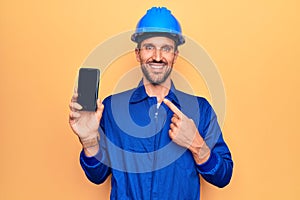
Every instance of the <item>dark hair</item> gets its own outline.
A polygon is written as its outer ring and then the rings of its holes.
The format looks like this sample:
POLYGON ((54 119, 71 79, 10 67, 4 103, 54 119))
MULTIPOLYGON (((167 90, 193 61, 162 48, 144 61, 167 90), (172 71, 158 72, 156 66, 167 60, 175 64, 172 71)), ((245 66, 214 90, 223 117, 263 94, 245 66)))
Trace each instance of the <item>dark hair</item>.
POLYGON ((141 47, 142 40, 143 41, 151 37, 167 37, 173 40, 175 44, 175 46, 174 50, 177 51, 178 47, 178 41, 179 43, 177 35, 168 33, 159 32, 155 32, 151 33, 152 32, 146 32, 148 33, 144 33, 138 36, 137 37, 137 48, 140 49, 141 47))

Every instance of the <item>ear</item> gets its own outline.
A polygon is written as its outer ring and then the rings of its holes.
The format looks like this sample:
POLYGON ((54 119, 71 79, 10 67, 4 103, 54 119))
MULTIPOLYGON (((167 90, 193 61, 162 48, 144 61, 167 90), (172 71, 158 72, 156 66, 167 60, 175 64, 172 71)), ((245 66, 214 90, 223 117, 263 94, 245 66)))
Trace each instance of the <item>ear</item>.
POLYGON ((174 53, 173 65, 175 63, 176 63, 177 58, 179 54, 179 51, 177 49, 174 53))
POLYGON ((135 51, 136 59, 139 63, 140 61, 140 50, 137 48, 135 48, 135 51))

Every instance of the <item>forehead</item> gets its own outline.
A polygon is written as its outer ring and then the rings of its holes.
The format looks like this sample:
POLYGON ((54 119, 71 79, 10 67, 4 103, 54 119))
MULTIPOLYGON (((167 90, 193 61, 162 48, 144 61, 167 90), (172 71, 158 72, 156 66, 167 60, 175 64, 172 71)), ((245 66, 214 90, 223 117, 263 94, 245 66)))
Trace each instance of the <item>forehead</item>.
POLYGON ((141 42, 141 46, 143 46, 145 44, 152 44, 156 46, 162 46, 166 45, 175 46, 175 41, 167 37, 152 37, 148 38, 144 40, 141 42))

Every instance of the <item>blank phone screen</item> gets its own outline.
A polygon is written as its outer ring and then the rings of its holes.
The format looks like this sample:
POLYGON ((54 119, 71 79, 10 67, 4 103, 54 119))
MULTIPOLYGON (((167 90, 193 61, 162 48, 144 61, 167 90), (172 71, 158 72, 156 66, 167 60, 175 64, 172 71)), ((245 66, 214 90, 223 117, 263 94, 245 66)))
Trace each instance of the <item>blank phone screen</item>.
POLYGON ((97 103, 96 103, 98 96, 99 76, 100 71, 98 69, 88 68, 81 68, 79 72, 78 87, 78 103, 84 108, 81 110, 91 111, 95 111, 97 108, 97 103))

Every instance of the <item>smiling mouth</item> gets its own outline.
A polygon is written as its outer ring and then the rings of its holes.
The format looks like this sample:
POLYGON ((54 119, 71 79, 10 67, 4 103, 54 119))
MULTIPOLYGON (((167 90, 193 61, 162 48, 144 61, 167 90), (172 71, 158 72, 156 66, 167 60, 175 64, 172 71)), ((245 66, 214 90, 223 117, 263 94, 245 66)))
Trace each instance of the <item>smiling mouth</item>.
POLYGON ((151 68, 156 69, 162 69, 165 65, 166 67, 166 63, 162 62, 163 61, 157 62, 153 61, 155 62, 149 62, 148 64, 151 68))
POLYGON ((161 69, 166 65, 162 64, 158 64, 160 65, 156 64, 149 64, 150 67, 154 69, 161 69))

